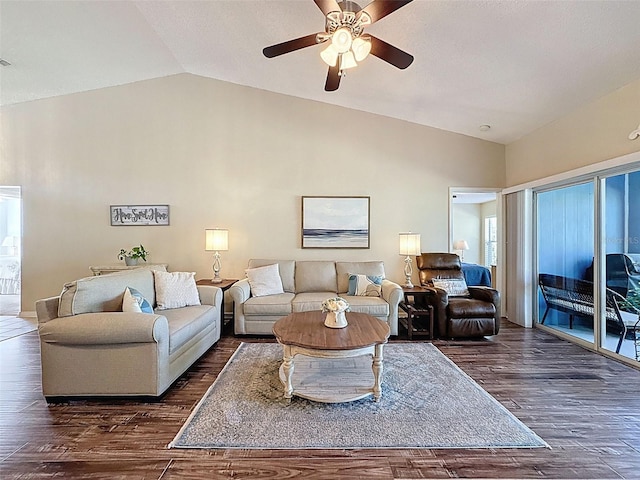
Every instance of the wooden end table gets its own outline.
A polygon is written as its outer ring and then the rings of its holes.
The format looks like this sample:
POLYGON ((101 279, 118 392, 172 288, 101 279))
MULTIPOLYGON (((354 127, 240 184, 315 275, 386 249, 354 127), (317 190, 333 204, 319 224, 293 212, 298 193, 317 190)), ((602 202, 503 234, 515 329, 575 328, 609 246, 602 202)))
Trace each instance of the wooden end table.
POLYGON ((347 312, 346 316, 348 324, 345 328, 330 329, 324 325, 326 314, 319 311, 292 313, 277 321, 272 328, 278 342, 283 346, 283 362, 279 370, 280 378, 284 386, 284 397, 289 399, 294 395, 320 402, 333 403, 353 401, 373 395, 375 402, 380 399, 382 392, 381 388, 383 365, 383 347, 391 333, 388 324, 372 316, 363 313, 347 312), (294 357, 300 355, 322 359, 314 363, 294 385, 293 378, 295 367, 294 357), (371 370, 361 369, 353 362, 344 359, 372 355, 371 370), (357 380, 358 385, 350 384, 349 379, 357 380))
POLYGON ((214 286, 222 289, 223 294, 221 307, 222 329, 223 329, 229 325, 233 326, 234 319, 233 306, 230 316, 225 316, 224 301, 224 292, 228 290, 232 285, 238 281, 238 279, 224 279, 219 283, 213 283, 211 279, 203 279, 196 281, 196 285, 203 285, 214 286))
POLYGON ((434 293, 430 290, 420 286, 416 286, 411 288, 403 287, 404 299, 398 306, 407 314, 407 318, 399 318, 400 323, 407 329, 408 340, 412 340, 415 335, 415 337, 425 337, 429 339, 434 339, 434 314, 433 307, 429 302, 428 297, 434 293))

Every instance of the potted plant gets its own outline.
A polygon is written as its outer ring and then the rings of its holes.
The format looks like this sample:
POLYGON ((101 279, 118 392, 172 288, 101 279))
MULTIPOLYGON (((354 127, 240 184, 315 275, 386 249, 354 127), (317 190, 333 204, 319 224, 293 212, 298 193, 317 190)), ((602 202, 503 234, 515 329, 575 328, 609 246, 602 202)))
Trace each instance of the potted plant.
POLYGON ((144 246, 142 244, 134 247, 129 250, 121 249, 118 255, 118 259, 123 260, 127 266, 132 266, 137 265, 139 258, 146 262, 146 256, 149 255, 149 252, 145 250, 144 246))

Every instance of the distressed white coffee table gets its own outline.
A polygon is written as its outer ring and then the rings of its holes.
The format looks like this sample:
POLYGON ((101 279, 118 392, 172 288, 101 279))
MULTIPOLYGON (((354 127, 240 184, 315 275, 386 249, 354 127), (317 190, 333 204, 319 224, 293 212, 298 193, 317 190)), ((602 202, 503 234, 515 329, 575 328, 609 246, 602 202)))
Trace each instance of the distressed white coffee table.
POLYGON ((274 323, 273 332, 279 342, 283 347, 283 362, 279 370, 280 378, 284 386, 284 398, 290 398, 294 395, 319 402, 334 403, 353 401, 372 395, 375 401, 380 400, 383 365, 383 347, 391 333, 389 327, 385 322, 367 314, 351 312, 347 313, 347 327, 335 329, 324 326, 325 314, 319 311, 292 313, 274 323), (371 355, 372 359, 369 367, 364 368, 362 359, 354 358, 371 355), (294 378, 297 361, 303 366, 294 378))

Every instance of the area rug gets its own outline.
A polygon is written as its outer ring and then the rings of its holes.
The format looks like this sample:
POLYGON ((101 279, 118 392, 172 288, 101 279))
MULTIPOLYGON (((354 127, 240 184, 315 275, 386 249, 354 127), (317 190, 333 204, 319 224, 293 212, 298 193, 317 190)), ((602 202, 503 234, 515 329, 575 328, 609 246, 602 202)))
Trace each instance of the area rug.
POLYGON ((382 396, 378 403, 369 398, 346 403, 320 403, 296 397, 290 400, 283 398, 283 388, 278 372, 282 359, 282 346, 270 343, 242 343, 199 403, 168 448, 310 449, 401 448, 521 448, 548 447, 547 443, 520 421, 436 348, 427 343, 385 345, 382 396))

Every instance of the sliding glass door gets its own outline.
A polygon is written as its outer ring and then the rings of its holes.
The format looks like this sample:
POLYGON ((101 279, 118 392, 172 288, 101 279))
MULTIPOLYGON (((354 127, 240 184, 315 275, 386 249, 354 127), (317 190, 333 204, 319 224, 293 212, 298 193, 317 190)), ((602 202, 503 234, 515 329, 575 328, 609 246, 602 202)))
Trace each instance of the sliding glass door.
POLYGON ((612 297, 617 304, 619 312, 614 315, 609 314, 602 328, 603 334, 602 348, 618 353, 629 358, 640 358, 640 352, 636 352, 635 335, 635 326, 640 308, 640 208, 640 170, 604 178, 604 244, 605 264, 604 273, 608 297, 612 297))
POLYGON ((594 308, 572 308, 572 298, 582 295, 589 295, 582 290, 594 290, 587 282, 593 281, 594 235, 594 183, 584 183, 537 193, 537 253, 539 278, 537 322, 568 335, 592 343, 594 339, 594 308))
POLYGON ((534 317, 536 323, 568 339, 597 350, 618 354, 640 362, 640 207, 640 170, 599 174, 578 183, 535 191, 537 280, 537 302, 534 317))

